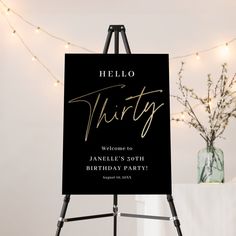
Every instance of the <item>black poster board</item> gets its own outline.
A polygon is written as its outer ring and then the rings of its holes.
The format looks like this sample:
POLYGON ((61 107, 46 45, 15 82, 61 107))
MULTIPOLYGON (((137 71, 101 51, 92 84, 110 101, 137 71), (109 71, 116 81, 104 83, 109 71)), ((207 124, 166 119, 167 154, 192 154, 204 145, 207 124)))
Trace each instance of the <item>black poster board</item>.
POLYGON ((62 194, 171 194, 171 165, 170 142, 170 119, 169 96, 169 71, 167 54, 65 54, 65 83, 64 108, 63 180, 62 194))

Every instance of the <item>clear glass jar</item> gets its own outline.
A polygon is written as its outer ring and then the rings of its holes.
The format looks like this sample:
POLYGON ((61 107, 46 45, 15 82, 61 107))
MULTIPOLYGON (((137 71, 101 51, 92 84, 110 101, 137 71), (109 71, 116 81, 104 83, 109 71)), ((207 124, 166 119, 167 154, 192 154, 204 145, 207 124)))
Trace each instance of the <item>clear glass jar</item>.
POLYGON ((206 148, 202 149, 198 152, 198 183, 224 183, 224 155, 222 150, 213 146, 207 146, 206 148))

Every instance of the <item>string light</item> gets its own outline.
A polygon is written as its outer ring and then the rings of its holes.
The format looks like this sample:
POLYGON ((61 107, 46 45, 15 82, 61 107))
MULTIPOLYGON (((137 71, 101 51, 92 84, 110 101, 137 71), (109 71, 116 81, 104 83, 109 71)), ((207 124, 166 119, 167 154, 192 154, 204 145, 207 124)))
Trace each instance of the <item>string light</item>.
MULTIPOLYGON (((184 120, 186 117, 186 112, 187 114, 186 109, 185 111, 175 112, 176 113, 171 113, 172 118, 175 120, 176 120, 176 119, 180 121, 180 120, 184 120)), ((199 103, 192 106, 193 109, 198 108, 196 107, 202 108, 202 103, 199 103)), ((172 94, 171 97, 173 97, 172 94)))
POLYGON ((199 55, 205 53, 212 51, 216 49, 221 48, 223 47, 225 52, 224 54, 228 54, 226 53, 229 52, 229 45, 232 43, 236 42, 236 37, 234 38, 233 38, 229 41, 225 43, 214 46, 206 49, 200 50, 196 53, 195 51, 195 53, 191 53, 184 55, 177 56, 169 58, 171 59, 169 60, 183 59, 193 56, 197 57, 197 53, 199 57, 200 60, 200 56, 199 55))
MULTIPOLYGON (((8 19, 6 15, 1 12, 2 17, 3 16, 6 21, 8 25, 11 29, 13 34, 17 36, 21 43, 31 56, 32 60, 32 61, 36 61, 50 74, 52 79, 59 85, 59 84, 63 85, 63 83, 61 83, 58 79, 44 63, 37 57, 35 55, 28 45, 26 43, 23 38, 15 29, 8 19)), ((0 0, 0 1, 1 3, 2 1, 0 0)))
POLYGON ((210 108, 212 108, 212 102, 211 99, 208 103, 210 108))
POLYGON ((11 9, 9 8, 6 9, 6 14, 9 15, 10 15, 10 13, 11 9))
POLYGON ((32 61, 36 61, 37 59, 36 55, 35 57, 34 55, 32 58, 32 61))
POLYGON ((57 79, 54 83, 55 88, 56 87, 60 85, 60 81, 58 80, 57 79))
MULTIPOLYGON (((68 41, 61 37, 59 37, 53 34, 41 27, 35 24, 28 20, 23 16, 13 9, 8 6, 3 0, 0 0, 0 2, 3 6, 5 9, 6 15, 8 15, 11 13, 17 16, 20 20, 34 28, 35 32, 40 33, 38 32, 42 32, 52 38, 60 41, 64 43, 65 48, 67 49, 71 46, 76 47, 88 52, 92 52, 93 53, 94 51, 82 46, 68 41)), ((216 49, 219 48, 223 48, 224 55, 227 55, 229 52, 229 45, 234 42, 236 41, 236 38, 233 38, 227 42, 223 44, 221 44, 205 49, 196 51, 188 54, 171 57, 170 60, 183 59, 188 57, 195 56, 198 61, 200 58, 200 54, 206 53, 216 49)), ((58 84, 62 84, 54 75, 44 63, 35 56, 29 47, 25 42, 21 36, 13 27, 8 20, 8 24, 12 30, 12 35, 17 35, 21 42, 27 50, 31 55, 33 61, 37 60, 51 75, 56 82, 55 81, 56 87, 58 84)))
POLYGON ((35 30, 36 33, 39 33, 40 31, 40 27, 38 26, 35 30))
POLYGON ((196 59, 199 60, 200 60, 200 56, 198 52, 196 54, 196 59))
POLYGON ((229 44, 227 41, 223 46, 222 44, 221 51, 221 56, 226 57, 229 55, 229 44))
POLYGON ((227 42, 225 45, 225 50, 229 51, 229 44, 227 42))
POLYGON ((65 48, 68 49, 69 49, 69 48, 71 44, 72 43, 68 42, 65 44, 65 48))
MULTIPOLYGON (((7 10, 9 13, 10 11, 14 14, 20 19, 24 22, 32 27, 36 28, 37 33, 38 32, 40 31, 55 39, 65 43, 65 48, 69 48, 71 46, 82 49, 83 50, 89 52, 94 53, 94 51, 85 47, 71 42, 68 46, 68 43, 69 41, 55 35, 51 33, 43 28, 36 25, 27 19, 16 11, 12 9, 11 9, 5 4, 3 0, 0 0, 0 1, 2 4, 7 10)), ((236 41, 236 38, 233 38, 226 43, 217 45, 206 49, 200 50, 198 50, 197 54, 195 50, 195 52, 184 55, 175 56, 170 58, 170 60, 182 59, 187 58, 193 56, 195 56, 198 61, 200 58, 200 54, 206 53, 221 47, 224 46, 225 46, 225 51, 227 52, 230 44, 236 41)))
POLYGON ((226 42, 223 49, 226 54, 229 52, 229 44, 227 43, 226 42))
MULTIPOLYGON (((11 8, 11 12, 15 15, 25 23, 29 25, 35 29, 37 30, 38 29, 42 32, 50 37, 60 41, 66 44, 69 42, 69 41, 62 38, 51 33, 45 29, 35 24, 28 20, 23 16, 16 11, 12 9, 11 8)), ((76 48, 78 48, 91 53, 94 53, 94 51, 87 48, 83 46, 71 42, 70 45, 76 48)), ((0 0, 0 1, 5 8, 10 10, 10 9, 4 1, 0 0)))
POLYGON ((185 119, 185 113, 183 112, 181 112, 181 119, 185 119))

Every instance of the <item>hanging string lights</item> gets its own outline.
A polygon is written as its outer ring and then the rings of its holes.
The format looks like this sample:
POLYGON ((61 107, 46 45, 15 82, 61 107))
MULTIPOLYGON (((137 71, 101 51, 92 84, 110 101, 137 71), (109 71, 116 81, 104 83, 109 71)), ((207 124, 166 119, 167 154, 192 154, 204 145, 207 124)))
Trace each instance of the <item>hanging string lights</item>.
POLYGON ((17 37, 21 43, 30 55, 33 62, 37 61, 50 75, 53 80, 59 84, 63 85, 63 84, 52 72, 46 64, 41 61, 34 53, 26 43, 23 38, 19 32, 15 30, 15 29, 6 16, 6 15, 2 14, 4 13, 2 11, 1 14, 5 19, 9 27, 10 27, 12 31, 12 35, 17 37))
MULTIPOLYGON (((72 42, 61 37, 57 36, 43 28, 43 27, 37 25, 28 20, 22 15, 20 14, 16 11, 8 6, 4 1, 0 0, 0 2, 5 10, 5 15, 2 11, 2 15, 6 18, 12 13, 25 23, 32 27, 36 33, 42 32, 50 37, 59 41, 63 43, 65 48, 65 49, 69 49, 71 47, 77 48, 84 51, 92 53, 94 53, 94 51, 85 47, 72 42)), ((174 60, 181 59, 181 60, 186 59, 186 58, 195 56, 196 60, 200 60, 202 54, 212 51, 216 49, 221 48, 222 49, 222 53, 227 54, 229 51, 229 45, 236 41, 236 38, 232 38, 232 39, 224 43, 208 48, 194 52, 188 54, 170 57, 170 60, 174 60)), ((19 36, 19 34, 10 23, 8 19, 7 20, 8 24, 12 30, 12 34, 19 36)), ((26 45, 25 41, 23 40, 23 37, 21 37, 21 41, 25 42, 24 43, 24 45, 26 45)), ((29 48, 29 46, 26 47, 29 48)))
MULTIPOLYGON (((32 51, 30 47, 25 41, 23 37, 13 25, 8 18, 13 14, 20 20, 34 29, 32 30, 37 34, 41 33, 45 34, 55 40, 61 42, 66 50, 70 49, 71 47, 79 49, 89 53, 95 53, 94 51, 83 46, 72 42, 59 36, 55 35, 42 27, 38 25, 33 23, 20 14, 15 10, 11 8, 2 0, 0 0, 1 6, 1 14, 5 20, 12 32, 12 35, 16 36, 27 51, 30 55, 33 62, 37 62, 49 73, 51 77, 54 81, 54 86, 56 87, 63 84, 60 79, 58 79, 45 63, 32 51)), ((230 44, 236 42, 236 38, 233 38, 228 41, 221 44, 215 45, 215 46, 193 52, 187 54, 170 57, 170 60, 184 60, 191 57, 195 57, 197 61, 201 59, 201 55, 217 49, 221 49, 223 55, 227 55, 229 52, 229 48, 230 44)), ((185 115, 184 111, 176 113, 171 115, 178 115, 182 120, 185 115)))
POLYGON ((93 51, 87 48, 74 43, 69 42, 69 41, 55 35, 49 32, 43 28, 29 21, 24 17, 16 11, 8 6, 6 3, 1 0, 0 0, 0 4, 1 3, 4 10, 1 10, 1 14, 7 23, 10 28, 12 32, 12 35, 17 36, 21 43, 31 56, 32 61, 37 61, 50 75, 54 81, 54 86, 63 85, 63 84, 54 74, 44 62, 37 56, 35 54, 27 44, 22 36, 15 28, 8 18, 10 16, 10 12, 16 16, 21 20, 28 25, 32 27, 37 34, 41 32, 47 35, 52 38, 57 40, 63 43, 65 48, 65 49, 69 49, 71 47, 79 48, 81 50, 92 53, 93 51))
POLYGON ((2 0, 0 0, 0 1, 5 8, 9 15, 10 11, 12 13, 25 23, 32 27, 37 33, 41 32, 47 35, 52 38, 57 40, 60 41, 65 44, 66 47, 71 46, 75 47, 76 48, 80 49, 87 52, 94 52, 94 51, 82 46, 75 43, 73 43, 61 37, 57 36, 52 33, 51 33, 42 27, 39 26, 26 19, 23 15, 19 14, 18 12, 13 9, 8 7, 2 0))

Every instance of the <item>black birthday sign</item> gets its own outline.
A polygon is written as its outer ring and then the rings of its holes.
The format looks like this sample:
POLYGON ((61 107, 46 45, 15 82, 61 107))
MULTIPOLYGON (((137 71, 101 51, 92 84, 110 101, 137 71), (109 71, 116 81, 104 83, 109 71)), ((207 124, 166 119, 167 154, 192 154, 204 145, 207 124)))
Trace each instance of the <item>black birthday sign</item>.
POLYGON ((64 139, 63 162, 63 194, 171 194, 170 122, 169 99, 169 86, 168 55, 164 54, 65 54, 65 84, 64 107, 64 139))

